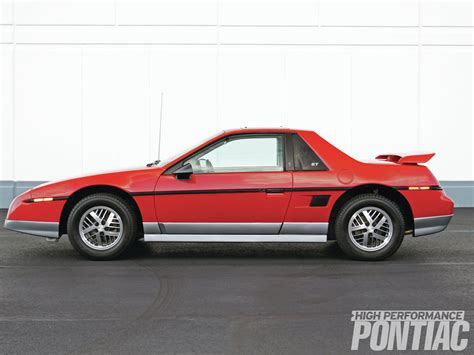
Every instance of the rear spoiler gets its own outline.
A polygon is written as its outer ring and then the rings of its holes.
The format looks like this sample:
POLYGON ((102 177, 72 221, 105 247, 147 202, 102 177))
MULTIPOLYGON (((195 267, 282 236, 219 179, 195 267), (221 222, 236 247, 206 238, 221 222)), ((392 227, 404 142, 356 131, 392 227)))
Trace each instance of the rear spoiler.
POLYGON ((413 153, 411 154, 387 154, 379 155, 375 158, 378 160, 387 161, 396 163, 401 164, 412 164, 425 163, 429 161, 436 153, 413 153))

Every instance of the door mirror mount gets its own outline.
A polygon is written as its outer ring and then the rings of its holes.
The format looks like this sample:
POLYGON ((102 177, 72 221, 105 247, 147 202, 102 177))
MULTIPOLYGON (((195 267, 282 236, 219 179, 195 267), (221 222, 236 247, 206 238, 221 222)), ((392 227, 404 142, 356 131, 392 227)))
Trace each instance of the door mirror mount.
POLYGON ((185 164, 181 167, 173 172, 174 176, 175 174, 176 179, 181 180, 189 179, 190 177, 193 173, 193 169, 190 163, 186 163, 188 164, 185 164))

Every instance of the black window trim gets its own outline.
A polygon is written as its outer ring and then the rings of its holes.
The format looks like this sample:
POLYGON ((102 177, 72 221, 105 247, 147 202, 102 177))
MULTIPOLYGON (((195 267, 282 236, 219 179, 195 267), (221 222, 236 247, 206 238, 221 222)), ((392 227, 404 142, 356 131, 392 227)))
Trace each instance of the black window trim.
MULTIPOLYGON (((184 162, 200 154, 204 151, 211 150, 215 147, 226 141, 228 142, 232 140, 238 139, 241 137, 251 137, 255 136, 260 137, 274 137, 278 136, 282 138, 283 150, 283 170, 281 171, 267 172, 263 171, 249 172, 248 173, 279 173, 283 172, 292 171, 292 169, 287 169, 288 162, 288 158, 291 158, 291 162, 293 160, 292 155, 288 154, 288 147, 290 146, 290 142, 288 138, 289 133, 283 132, 273 131, 275 132, 260 132, 238 133, 233 134, 225 136, 203 147, 197 151, 192 154, 186 156, 182 158, 182 159, 165 170, 164 175, 170 175, 175 171, 183 166, 184 162)), ((209 174, 222 174, 225 172, 214 172, 212 173, 206 173, 209 174)), ((245 173, 247 172, 230 172, 231 173, 245 173)), ((292 141, 291 144, 292 147, 292 141)))

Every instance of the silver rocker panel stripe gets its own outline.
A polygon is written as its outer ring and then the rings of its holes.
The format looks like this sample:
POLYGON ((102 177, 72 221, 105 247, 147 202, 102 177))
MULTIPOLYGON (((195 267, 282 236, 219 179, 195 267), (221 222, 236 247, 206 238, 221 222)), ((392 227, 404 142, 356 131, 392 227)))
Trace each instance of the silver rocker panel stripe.
POLYGON ((143 222, 143 226, 144 234, 161 234, 160 226, 159 226, 158 222, 143 222))
POLYGON ((319 222, 315 223, 305 222, 284 222, 281 229, 280 234, 303 234, 320 235, 327 234, 328 230, 328 223, 319 222))
POLYGON ((215 243, 230 242, 236 243, 243 242, 269 242, 273 243, 282 242, 302 243, 307 242, 327 242, 327 235, 292 235, 288 234, 284 235, 254 235, 246 234, 233 235, 229 234, 225 235, 199 234, 157 234, 149 235, 145 234, 144 239, 145 242, 217 242, 215 243))
POLYGON ((11 220, 5 220, 4 228, 14 231, 27 234, 43 237, 52 238, 59 238, 59 223, 55 222, 43 222, 33 221, 11 220))
POLYGON ((278 234, 282 223, 175 223, 167 222, 165 223, 159 223, 161 232, 165 234, 232 234, 236 235, 255 234, 278 234))
POLYGON ((446 215, 442 216, 438 216, 419 218, 414 218, 414 235, 415 237, 437 233, 441 232, 446 229, 453 215, 446 215))

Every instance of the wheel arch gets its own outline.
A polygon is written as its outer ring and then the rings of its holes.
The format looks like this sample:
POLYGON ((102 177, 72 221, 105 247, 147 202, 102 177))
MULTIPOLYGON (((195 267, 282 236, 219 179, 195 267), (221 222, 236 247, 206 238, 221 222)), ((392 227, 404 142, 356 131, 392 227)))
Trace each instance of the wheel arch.
POLYGON ((388 198, 399 206, 405 221, 405 231, 413 230, 414 224, 413 212, 409 203, 405 197, 400 192, 393 188, 385 185, 377 184, 363 184, 348 190, 338 198, 332 208, 329 220, 329 224, 328 239, 335 240, 334 225, 335 220, 339 212, 346 202, 352 198, 361 194, 374 193, 388 198))
POLYGON ((129 193, 117 187, 109 185, 92 185, 79 189, 69 196, 61 212, 59 228, 59 237, 67 233, 67 221, 74 206, 83 198, 90 195, 98 193, 108 193, 121 198, 130 205, 137 219, 137 224, 139 235, 143 235, 143 222, 141 213, 136 202, 129 193))

